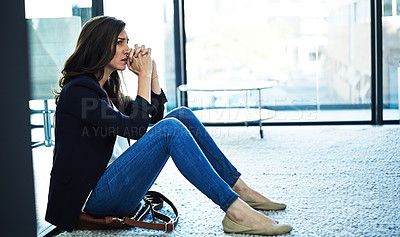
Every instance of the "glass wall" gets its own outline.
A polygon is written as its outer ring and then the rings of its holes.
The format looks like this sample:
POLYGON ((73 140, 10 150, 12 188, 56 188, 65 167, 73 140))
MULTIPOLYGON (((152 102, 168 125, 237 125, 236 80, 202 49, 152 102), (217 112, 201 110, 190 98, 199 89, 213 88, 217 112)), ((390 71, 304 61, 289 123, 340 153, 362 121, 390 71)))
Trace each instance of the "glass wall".
POLYGON ((31 99, 29 103, 32 112, 31 119, 32 128, 31 132, 33 165, 34 166, 35 195, 37 214, 37 230, 39 235, 47 232, 50 226, 44 219, 47 201, 48 188, 53 156, 53 144, 54 136, 52 128, 53 118, 53 112, 55 108, 53 89, 58 90, 58 82, 65 60, 71 55, 74 50, 81 27, 87 20, 91 18, 91 12, 92 0, 25 0, 25 14, 27 26, 29 46, 31 85, 31 99))
MULTIPOLYGON (((142 45, 152 48, 152 59, 156 62, 160 83, 168 99, 167 110, 170 110, 176 107, 175 70, 174 58, 173 9, 173 0, 142 1, 140 0, 104 0, 104 14, 115 17, 122 20, 126 23, 126 31, 130 40, 129 45, 132 49, 135 44, 142 45)), ((122 74, 126 85, 127 95, 135 96, 137 92, 137 78, 130 70, 125 70, 122 74)))
MULTIPOLYGON (((55 110, 55 105, 52 90, 54 89, 58 90, 58 80, 61 75, 61 71, 65 61, 72 53, 74 50, 81 27, 87 20, 91 18, 91 1, 77 1, 65 0, 61 1, 41 0, 26 0, 25 3, 30 53, 31 91, 31 98, 30 105, 32 110, 41 110, 45 107, 44 102, 48 104, 50 110, 55 110)), ((32 129, 32 142, 39 142, 44 140, 45 136, 42 128, 32 129)), ((42 114, 33 114, 31 117, 33 125, 43 125, 43 118, 42 114)))
MULTIPOLYGON (((339 1, 311 0, 207 0, 201 1, 185 0, 185 27, 187 38, 186 50, 187 68, 187 82, 189 87, 201 87, 228 88, 233 85, 245 87, 262 83, 268 83, 273 87, 262 92, 261 107, 275 110, 274 122, 355 121, 371 121, 371 48, 370 25, 370 0, 345 0, 339 1)), ((220 92, 188 92, 188 103, 191 108, 243 107, 247 96, 234 92, 224 93, 220 92)), ((248 98, 250 106, 258 106, 258 93, 249 93, 248 98)))
POLYGON ((399 116, 400 112, 399 105, 400 86, 399 82, 400 56, 400 0, 392 0, 388 1, 383 1, 382 35, 383 49, 383 102, 384 106, 383 115, 383 120, 399 120, 399 116))

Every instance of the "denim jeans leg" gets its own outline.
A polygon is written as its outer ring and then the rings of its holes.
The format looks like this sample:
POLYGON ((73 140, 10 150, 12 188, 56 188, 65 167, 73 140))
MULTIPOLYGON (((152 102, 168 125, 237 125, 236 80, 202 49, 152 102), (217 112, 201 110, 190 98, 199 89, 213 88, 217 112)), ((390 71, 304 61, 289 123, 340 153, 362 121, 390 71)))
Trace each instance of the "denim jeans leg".
POLYGON ((231 163, 222 152, 217 145, 203 125, 190 109, 185 107, 180 107, 173 110, 168 114, 167 113, 166 118, 172 117, 177 119, 183 123, 186 126, 193 136, 210 163, 224 181, 232 188, 236 183, 241 174, 231 163))
POLYGON ((231 204, 239 197, 230 187, 215 171, 186 127, 179 120, 172 118, 167 118, 154 125, 146 134, 129 148, 117 159, 111 164, 99 180, 90 197, 86 205, 85 211, 96 216, 105 216, 109 215, 122 216, 130 214, 137 206, 145 194, 154 182, 170 156, 177 167, 184 177, 222 209, 226 211, 231 204))

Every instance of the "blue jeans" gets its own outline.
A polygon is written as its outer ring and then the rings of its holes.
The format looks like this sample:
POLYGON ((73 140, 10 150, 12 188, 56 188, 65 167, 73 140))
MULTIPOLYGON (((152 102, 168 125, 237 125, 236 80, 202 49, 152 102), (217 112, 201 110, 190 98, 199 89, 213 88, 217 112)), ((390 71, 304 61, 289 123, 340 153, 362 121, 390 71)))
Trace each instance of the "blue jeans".
POLYGON ((109 216, 127 216, 137 207, 144 196, 153 184, 170 156, 183 176, 224 211, 239 197, 232 189, 240 174, 228 160, 217 146, 207 131, 190 109, 182 107, 172 111, 162 120, 156 124, 141 138, 131 146, 117 159, 110 165, 101 177, 92 192, 86 204, 85 212, 98 217, 109 216))

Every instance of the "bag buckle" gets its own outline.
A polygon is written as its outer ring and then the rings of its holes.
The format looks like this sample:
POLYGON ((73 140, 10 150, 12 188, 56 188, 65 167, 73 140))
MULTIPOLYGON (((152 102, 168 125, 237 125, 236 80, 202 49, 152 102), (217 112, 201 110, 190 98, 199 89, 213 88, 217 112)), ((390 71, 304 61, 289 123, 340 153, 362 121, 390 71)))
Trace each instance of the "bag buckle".
POLYGON ((171 225, 172 227, 171 231, 168 231, 168 225, 172 223, 166 223, 164 224, 165 230, 165 232, 172 232, 174 229, 174 225, 173 224, 171 225))
POLYGON ((114 217, 113 220, 117 220, 118 221, 122 224, 125 224, 125 222, 123 218, 120 218, 114 217))

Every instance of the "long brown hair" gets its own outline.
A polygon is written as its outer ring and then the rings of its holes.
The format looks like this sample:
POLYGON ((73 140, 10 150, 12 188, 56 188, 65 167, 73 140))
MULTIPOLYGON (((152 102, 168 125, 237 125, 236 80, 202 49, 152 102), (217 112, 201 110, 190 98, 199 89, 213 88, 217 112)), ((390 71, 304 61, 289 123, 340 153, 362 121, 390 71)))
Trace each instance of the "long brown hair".
MULTIPOLYGON (((61 89, 72 80, 76 77, 82 75, 89 75, 93 77, 97 76, 97 81, 101 80, 104 74, 104 68, 113 58, 116 52, 117 38, 120 33, 126 27, 124 22, 113 17, 103 16, 99 16, 91 19, 83 26, 78 39, 75 50, 71 56, 66 60, 62 74, 59 80, 59 86, 61 89)), ((121 91, 121 82, 117 71, 111 72, 111 75, 104 87, 113 102, 120 111, 123 112, 125 103, 130 99, 124 96, 121 91)), ((56 102, 57 103, 60 92, 54 90, 56 102)))

